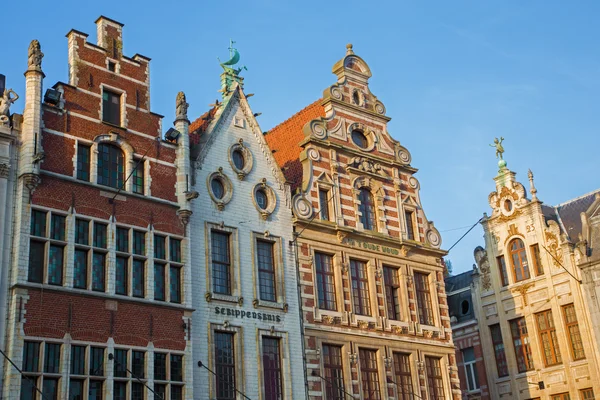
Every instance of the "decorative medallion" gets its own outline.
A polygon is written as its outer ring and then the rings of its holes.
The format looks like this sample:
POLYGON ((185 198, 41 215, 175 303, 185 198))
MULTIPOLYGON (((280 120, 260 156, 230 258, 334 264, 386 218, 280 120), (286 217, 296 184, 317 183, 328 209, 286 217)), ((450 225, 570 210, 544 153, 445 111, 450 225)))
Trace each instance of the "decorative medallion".
POLYGON ((296 216, 301 218, 308 219, 313 215, 313 211, 312 204, 301 194, 297 194, 299 195, 294 196, 292 203, 293 203, 293 211, 296 216))

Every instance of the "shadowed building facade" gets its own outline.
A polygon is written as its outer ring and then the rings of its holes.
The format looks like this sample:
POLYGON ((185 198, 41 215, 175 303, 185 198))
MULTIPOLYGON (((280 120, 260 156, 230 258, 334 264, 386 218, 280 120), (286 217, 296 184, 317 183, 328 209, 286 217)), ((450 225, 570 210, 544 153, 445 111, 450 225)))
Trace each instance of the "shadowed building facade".
POLYGON ((324 91, 323 97, 266 133, 266 139, 294 192, 292 202, 301 290, 301 305, 305 330, 304 345, 308 377, 307 390, 311 399, 343 399, 356 396, 362 399, 382 399, 390 397, 405 399, 460 399, 460 391, 444 286, 441 241, 440 235, 423 211, 419 195, 419 186, 409 152, 388 134, 385 106, 369 91, 368 80, 372 74, 367 64, 348 45, 347 54, 332 67, 338 81, 324 91))

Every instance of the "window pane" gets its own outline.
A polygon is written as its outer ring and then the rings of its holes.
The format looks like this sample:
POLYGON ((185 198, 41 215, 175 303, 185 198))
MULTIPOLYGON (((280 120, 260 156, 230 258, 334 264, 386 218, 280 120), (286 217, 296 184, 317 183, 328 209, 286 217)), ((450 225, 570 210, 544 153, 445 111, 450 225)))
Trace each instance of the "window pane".
POLYGON ((58 344, 46 343, 45 353, 44 372, 49 373, 60 373, 60 364, 61 346, 62 345, 58 344))
POLYGON ((167 380, 167 371, 166 367, 167 355, 163 353, 154 353, 154 380, 167 380))
POLYGON ((90 380, 89 385, 89 400, 103 400, 103 381, 98 381, 90 380))
POLYGON ((44 260, 45 256, 45 244, 42 242, 33 241, 33 239, 30 243, 29 259, 28 280, 30 282, 38 283, 42 283, 43 281, 44 260))
POLYGON ((276 301, 275 277, 273 247, 273 243, 265 241, 259 240, 257 242, 258 266, 259 278, 260 300, 276 301))
POLYGON ((144 379, 145 375, 145 353, 140 351, 132 351, 132 371, 136 378, 144 379))
POLYGON ((37 385, 37 377, 31 377, 23 376, 21 383, 21 395, 20 400, 36 400, 38 391, 35 389, 35 385, 37 385))
POLYGON ((127 377, 127 350, 121 349, 115 349, 114 356, 114 377, 127 377))
POLYGON ((163 236, 158 235, 154 235, 154 257, 160 259, 166 259, 166 249, 165 242, 166 238, 163 236))
POLYGON ((133 180, 133 193, 144 194, 144 161, 135 160, 135 167, 132 178, 133 180))
POLYGON ((407 233, 407 239, 411 240, 415 240, 415 233, 413 219, 413 212, 407 211, 405 211, 405 217, 407 233))
POLYGON ((154 268, 154 300, 165 301, 165 268, 164 264, 155 263, 154 268))
POLYGON ((326 190, 320 188, 319 193, 319 194, 320 216, 322 220, 328 220, 330 219, 329 214, 329 202, 328 198, 330 193, 326 190))
POLYGON ((120 252, 129 252, 129 229, 127 228, 123 228, 117 227, 116 234, 116 250, 120 252))
POLYGON ((390 320, 401 320, 400 307, 400 287, 398 275, 398 269, 384 266, 383 273, 385 289, 385 294, 387 309, 387 315, 390 320))
POLYGON ((398 396, 399 400, 413 400, 413 389, 411 371, 410 356, 409 354, 393 353, 395 380, 397 386, 398 396))
POLYGON ((415 273, 414 278, 417 300, 417 305, 420 323, 426 325, 434 325, 433 307, 432 306, 431 293, 429 285, 429 275, 422 273, 415 273))
POLYGON ((153 397, 160 399, 167 399, 166 394, 166 385, 164 384, 155 384, 154 386, 155 396, 153 397))
POLYGON ((181 303, 181 290, 180 281, 181 267, 170 267, 170 301, 176 303, 181 303))
POLYGON ((119 189, 123 187, 124 173, 124 164, 123 153, 120 148, 111 144, 102 143, 98 147, 98 168, 97 183, 103 185, 119 189))
POLYGON ((114 382, 113 396, 113 400, 127 400, 127 382, 117 381, 114 382))
POLYGON ((105 263, 106 255, 103 253, 93 252, 92 279, 92 290, 99 291, 105 291, 105 263))
POLYGON ((212 262, 213 284, 213 290, 215 293, 231 295, 231 270, 229 242, 230 238, 229 234, 215 231, 211 231, 211 252, 212 262))
POLYGON ((107 225, 105 224, 95 222, 94 225, 94 233, 93 244, 95 247, 104 248, 104 250, 107 246, 107 225))
POLYGON ((217 398, 225 400, 236 400, 236 393, 234 389, 236 380, 235 379, 235 367, 234 344, 233 340, 235 336, 231 333, 223 332, 215 332, 215 351, 216 385, 217 398))
POLYGON ((138 231, 134 231, 133 234, 133 253, 137 255, 146 255, 145 252, 145 232, 138 231))
POLYGON ((533 258, 536 275, 540 276, 544 274, 544 270, 541 258, 539 246, 540 245, 536 244, 530 247, 532 256, 533 258))
POLYGON ((74 280, 73 284, 75 288, 85 289, 87 285, 87 251, 76 249, 75 252, 74 275, 74 280))
POLYGON ((365 230, 375 230, 376 226, 374 206, 373 197, 370 191, 366 188, 360 189, 359 199, 360 203, 359 208, 360 216, 360 220, 365 230))
POLYGON ((181 261, 181 240, 172 238, 169 239, 170 253, 170 260, 174 262, 180 263, 181 261))
POLYGON ((317 285, 318 303, 319 308, 327 310, 336 310, 335 285, 335 279, 333 267, 333 258, 331 255, 315 252, 316 281, 317 285))
POLYGON ((52 214, 51 219, 51 228, 50 237, 55 240, 59 240, 64 241, 65 239, 65 235, 66 217, 59 215, 52 214))
POLYGON ((556 330, 554 326, 552 312, 548 310, 534 315, 537 322, 538 330, 541 341, 542 353, 544 357, 544 361, 546 366, 556 365, 562 363, 560 351, 556 334, 556 330))
POLYGON ((145 390, 147 390, 143 384, 141 383, 136 382, 132 382, 132 400, 144 400, 144 394, 145 390))
POLYGON ((376 351, 363 349, 359 349, 360 369, 360 373, 362 385, 363 399, 368 400, 380 400, 381 398, 380 388, 378 374, 376 351))
POLYGON ((42 391, 43 391, 45 400, 58 400, 58 383, 59 379, 57 378, 49 378, 45 377, 43 381, 42 391))
POLYGON ((183 398, 183 388, 184 387, 180 386, 171 385, 171 400, 182 400, 183 398))
POLYGON ((48 283, 55 285, 62 285, 63 269, 63 263, 64 247, 62 246, 51 245, 49 248, 49 254, 48 277, 48 283))
POLYGON ((365 262, 354 260, 350 260, 350 269, 352 285, 353 307, 355 314, 362 315, 370 315, 371 313, 367 272, 367 266, 365 262))
POLYGON ((84 398, 84 391, 83 389, 84 385, 84 381, 79 379, 71 379, 69 383, 69 400, 83 400, 84 398))
POLYGON ((430 399, 435 400, 443 400, 445 399, 443 383, 443 379, 441 367, 441 363, 439 358, 429 357, 425 357, 427 378, 430 399))
POLYGON ((103 121, 111 124, 120 126, 121 122, 120 113, 120 95, 107 91, 103 91, 103 121))
POLYGON ((96 376, 104 376, 104 348, 90 347, 90 366, 89 375, 96 376))
POLYGON ((531 278, 530 277, 528 263, 524 244, 521 239, 513 239, 509 245, 514 278, 516 282, 531 278))
POLYGON ((264 400, 283 400, 283 392, 281 370, 281 363, 280 354, 279 339, 268 337, 262 337, 262 354, 265 394, 264 400))
POLYGON ((75 242, 78 244, 89 245, 89 221, 77 219, 76 221, 75 234, 75 242))
POLYGON ((40 344, 37 342, 30 342, 26 341, 24 344, 24 349, 22 370, 26 372, 39 372, 39 356, 40 344))
POLYGON ((490 326, 490 330, 492 339, 492 343, 494 347, 497 369, 499 377, 503 377, 508 375, 508 369, 503 342, 500 325, 496 324, 490 326))
POLYGON ((498 256, 497 259, 498 266, 500 273, 502 286, 506 286, 509 284, 508 279, 505 260, 504 256, 498 256))
POLYGON ((170 380, 174 381, 183 382, 183 372, 182 355, 170 355, 170 380))
POLYGON ((35 236, 46 237, 46 212, 37 210, 33 210, 31 217, 31 228, 30 233, 35 236))
POLYGON ((75 346, 74 344, 71 348, 71 375, 85 375, 85 346, 75 346))
POLYGON ((138 297, 144 297, 145 289, 144 291, 145 281, 145 264, 143 260, 133 259, 133 272, 132 270, 133 285, 132 292, 133 290, 133 296, 138 297))
POLYGON ((325 385, 326 398, 329 400, 345 400, 344 386, 344 382, 341 346, 327 345, 323 345, 322 353, 324 372, 324 378, 328 380, 324 383, 325 385))
POLYGON ((574 306, 575 305, 571 304, 569 305, 563 306, 563 313, 567 331, 569 337, 569 341, 571 349, 571 353, 574 360, 585 359, 585 354, 584 347, 582 341, 574 306))
POLYGON ((519 372, 525 372, 534 368, 526 323, 524 318, 515 319, 510 321, 511 330, 515 352, 517 359, 517 363, 519 372))
POLYGON ((128 285, 128 258, 122 257, 116 257, 116 284, 115 290, 117 294, 127 295, 128 285))
POLYGON ((90 147, 85 145, 78 144, 77 151, 77 179, 86 181, 90 181, 90 147))

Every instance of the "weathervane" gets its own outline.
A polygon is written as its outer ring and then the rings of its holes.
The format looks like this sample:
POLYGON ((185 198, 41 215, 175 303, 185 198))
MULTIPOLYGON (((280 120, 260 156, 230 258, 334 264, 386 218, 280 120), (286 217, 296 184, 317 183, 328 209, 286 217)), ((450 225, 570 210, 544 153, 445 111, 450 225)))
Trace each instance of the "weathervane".
POLYGON ((230 73, 234 75, 238 75, 242 70, 247 70, 246 65, 236 69, 232 67, 239 62, 240 55, 237 49, 232 46, 237 42, 230 39, 229 54, 230 59, 222 63, 218 57, 217 58, 220 63, 221 67, 226 71, 224 72, 230 73))

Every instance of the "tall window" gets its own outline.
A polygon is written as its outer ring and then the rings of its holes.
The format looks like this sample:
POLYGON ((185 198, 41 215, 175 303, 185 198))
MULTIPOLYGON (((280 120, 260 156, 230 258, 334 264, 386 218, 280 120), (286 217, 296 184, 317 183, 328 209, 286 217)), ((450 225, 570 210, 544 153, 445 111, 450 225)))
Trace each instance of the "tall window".
POLYGON ((494 348, 496 364, 498 373, 498 377, 508 376, 508 368, 506 359, 505 350, 502 337, 500 325, 496 324, 490 326, 490 330, 491 334, 492 342, 494 348))
POLYGON ((121 96, 118 94, 103 89, 103 121, 114 125, 121 126, 121 104, 120 106, 121 96))
POLYGON ((369 298, 369 292, 367 270, 367 266, 365 262, 354 260, 350 260, 350 270, 352 286, 353 310, 356 315, 371 315, 371 310, 369 298))
POLYGON ((330 220, 329 203, 328 199, 329 195, 329 191, 324 189, 319 189, 319 198, 320 214, 320 218, 323 220, 330 220))
POLYGON ((531 370, 534 368, 531 350, 525 318, 523 317, 510 321, 510 324, 514 347, 517 360, 518 371, 523 372, 531 370))
POLYGON ((216 396, 218 400, 236 400, 236 393, 234 389, 236 387, 235 372, 234 337, 234 333, 224 332, 215 332, 215 352, 216 386, 216 396))
POLYGON ((140 351, 132 351, 125 349, 115 349, 113 362, 114 364, 114 395, 113 400, 144 400, 144 390, 147 390, 144 385, 140 380, 144 381, 145 377, 144 373, 145 353, 140 351), (129 398, 127 395, 128 392, 132 394, 129 398), (130 370, 133 374, 129 373, 130 370))
POLYGON ((544 361, 546 366, 550 366, 562 363, 562 361, 555 328, 553 321, 552 310, 548 310, 535 314, 536 320, 542 348, 542 352, 544 356, 544 361))
POLYGON ((359 208, 360 216, 360 221, 363 226, 364 230, 375 230, 377 226, 375 218, 375 207, 372 194, 368 188, 360 188, 359 198, 360 204, 359 208))
POLYGON ((133 193, 144 194, 144 160, 134 160, 135 165, 135 169, 134 169, 132 178, 133 182, 133 193))
POLYGON ((105 349, 100 347, 82 346, 73 345, 71 348, 71 362, 69 380, 69 399, 84 399, 86 387, 89 395, 88 399, 93 400, 103 400, 103 387, 105 378, 104 357, 105 349))
POLYGON ((107 248, 107 225, 102 223, 94 222, 93 224, 92 247, 95 249, 91 252, 92 258, 92 270, 91 289, 95 291, 105 291, 106 270, 107 248))
POLYGON ((183 356, 178 354, 154 353, 154 385, 155 399, 157 394, 159 399, 167 399, 167 392, 171 394, 170 400, 183 400, 183 356))
POLYGON ((117 227, 116 232, 116 250, 115 293, 123 295, 130 295, 136 297, 144 297, 145 275, 145 232, 139 231, 124 227, 117 227))
POLYGON ((512 265, 513 272, 513 276, 516 282, 531 278, 530 276, 526 252, 524 244, 521 239, 516 238, 511 241, 509 245, 511 261, 512 265))
POLYGON ((566 329, 568 333, 571 352, 573 360, 585 359, 585 353, 584 348, 581 337, 577 319, 573 303, 562 307, 563 313, 566 329))
POLYGON ((475 356, 473 346, 462 350, 463 361, 467 383, 467 387, 469 391, 473 391, 479 389, 479 384, 477 372, 475 356))
POLYGON ((181 240, 156 234, 155 233, 154 238, 154 299, 161 301, 169 301, 175 303, 181 303, 181 271, 182 267, 181 262, 181 240), (167 248, 167 239, 169 243, 167 248))
POLYGON ((410 361, 410 355, 402 353, 393 353, 395 382, 397 389, 399 400, 413 400, 413 394, 414 396, 412 381, 410 361))
POLYGON ((335 289, 333 263, 333 258, 331 255, 315 252, 316 279, 318 300, 318 306, 320 309, 331 310, 336 310, 335 289))
POLYGON ((102 143, 98 145, 98 162, 97 183, 101 185, 107 186, 119 189, 123 187, 124 177, 124 158, 123 153, 120 148, 114 145, 106 143, 102 143))
POLYGON ((407 239, 411 240, 415 240, 415 232, 413 218, 413 212, 411 211, 405 211, 405 217, 407 233, 407 239))
POLYGON ((272 337, 262 337, 262 354, 263 368, 264 390, 264 400, 284 400, 282 376, 282 370, 280 348, 280 339, 272 337))
POLYGON ((400 305, 400 287, 398 273, 398 269, 391 267, 383 267, 383 272, 387 310, 387 317, 391 320, 401 320, 400 305))
POLYGON ((274 246, 273 242, 261 240, 257 240, 257 251, 259 282, 259 295, 261 300, 271 301, 273 302, 277 300, 276 293, 275 271, 274 258, 274 246))
POLYGON ((443 400, 445 399, 443 382, 443 378, 441 366, 441 362, 440 358, 426 356, 425 359, 427 377, 427 381, 430 399, 435 400, 443 400))
POLYGON ((145 277, 146 261, 144 257, 146 256, 146 250, 145 246, 146 240, 146 232, 133 230, 132 235, 133 240, 132 247, 132 252, 133 256, 132 261, 132 295, 135 297, 145 297, 145 277))
POLYGON ((213 230, 211 232, 211 246, 213 291, 219 294, 232 295, 231 274, 230 241, 230 235, 226 233, 213 230))
POLYGON ((28 400, 33 400, 37 398, 36 386, 41 389, 47 399, 58 400, 59 388, 59 384, 61 376, 60 366, 61 344, 45 343, 25 341, 23 351, 23 362, 22 366, 23 376, 21 386, 21 399, 28 400), (39 352, 44 347, 43 357, 39 352))
POLYGON ((380 400, 381 398, 380 387, 379 382, 377 360, 377 352, 372 350, 363 349, 359 349, 360 370, 362 389, 362 399, 367 400, 380 400))
POLYGON ((77 179, 85 181, 90 181, 90 147, 82 144, 78 144, 77 149, 77 179))
POLYGON ((324 344, 322 348, 322 355, 325 381, 323 383, 325 386, 326 400, 345 400, 343 368, 342 359, 342 347, 328 344, 324 344))
POLYGON ((429 275, 423 273, 415 272, 414 276, 415 288, 416 290, 417 306, 420 324, 429 325, 434 325, 433 307, 432 306, 431 294, 429 284, 429 275))
POLYGON ((30 245, 28 279, 30 282, 41 283, 47 283, 53 285, 63 285, 64 255, 66 244, 65 228, 66 224, 66 217, 61 215, 38 210, 32 210, 30 233, 30 245), (49 220, 50 226, 46 226, 49 220))
POLYGON ((501 280, 502 286, 506 286, 509 284, 508 277, 505 260, 504 256, 498 256, 497 259, 498 268, 500 273, 501 280))
POLYGON ((593 400, 595 399, 594 395, 593 388, 588 388, 580 391, 580 396, 582 400, 593 400))
POLYGON ((544 274, 544 270, 542 262, 541 257, 539 246, 540 245, 537 244, 530 246, 531 254, 533 258, 534 266, 534 270, 536 275, 539 276, 544 274))

